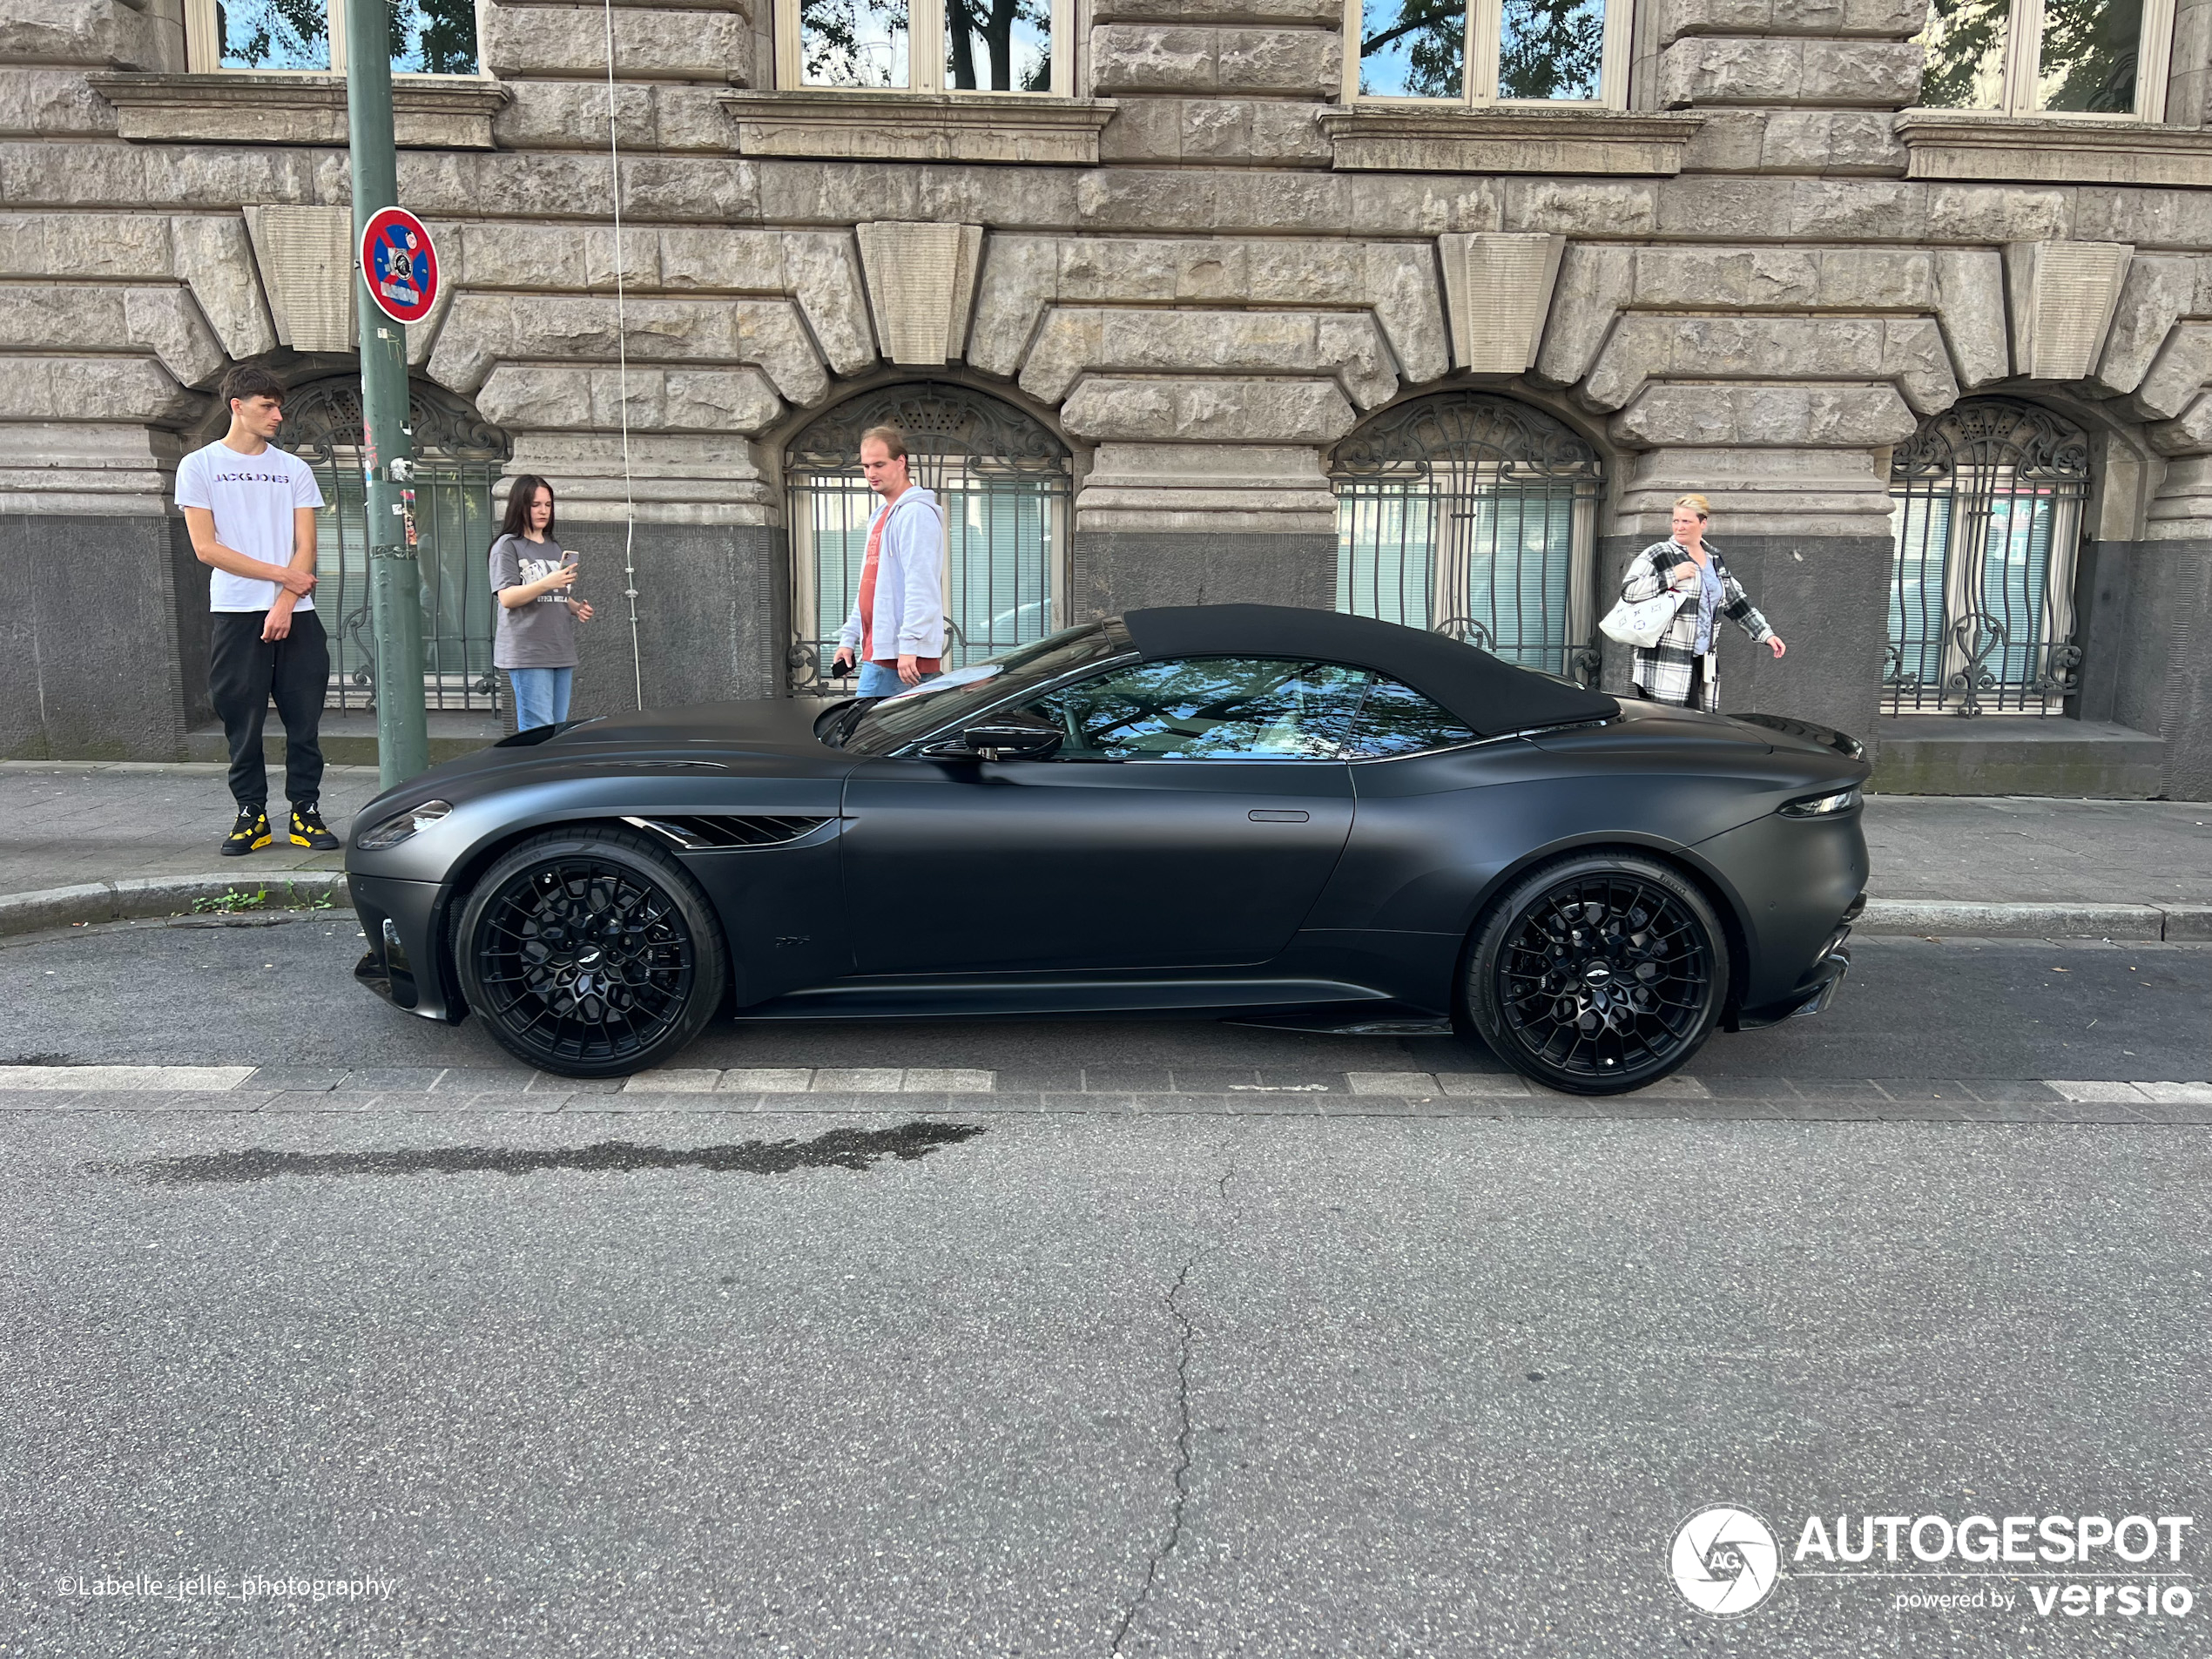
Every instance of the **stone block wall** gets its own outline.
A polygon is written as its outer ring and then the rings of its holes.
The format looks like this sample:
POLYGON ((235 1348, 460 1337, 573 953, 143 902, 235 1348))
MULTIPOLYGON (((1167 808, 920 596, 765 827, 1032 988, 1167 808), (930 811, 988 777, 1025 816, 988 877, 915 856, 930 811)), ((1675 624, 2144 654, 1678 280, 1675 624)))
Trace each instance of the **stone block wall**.
MULTIPOLYGON (((427 138, 401 152, 401 194, 439 235, 450 300, 408 339, 413 365, 510 435, 513 469, 556 478, 564 521, 603 557, 635 512, 649 698, 747 694, 780 685, 790 593, 782 446, 844 399, 917 378, 955 379, 1040 415, 1067 442, 1075 485, 1062 593, 1070 617, 1170 597, 1333 598, 1335 448, 1369 419, 1426 391, 1472 387, 1524 398, 1570 421, 1605 456, 1601 572, 1662 531, 1672 497, 1698 489, 1716 500, 1715 536, 1792 647, 1780 664, 1723 645, 1730 701, 1868 729, 1885 633, 1891 448, 1961 397, 1993 391, 2060 401, 2128 458, 2128 509, 2106 510, 2082 613, 2094 661, 2121 648, 2154 592, 2195 624, 2189 550, 2212 539, 2212 168, 2157 184, 2071 175, 2064 124, 2027 124, 2021 179, 1950 177, 1898 113, 1917 96, 1922 7, 1902 0, 1649 0, 1638 17, 1629 112, 1413 111, 1343 105, 1344 8, 1330 0, 1094 0, 1076 11, 1077 98, 996 104, 804 93, 774 87, 772 0, 617 4, 612 94, 596 4, 489 0, 481 9, 484 84, 411 89, 427 138), (744 137, 764 107, 796 111, 759 146, 744 137)), ((344 371, 347 356, 291 346, 303 275, 247 229, 248 209, 347 210, 347 158, 322 126, 209 127, 209 87, 183 74, 182 0, 0 0, 0 510, 41 560, 60 556, 39 522, 75 524, 87 553, 162 596, 127 612, 137 673, 175 709, 173 721, 131 717, 132 752, 172 745, 205 709, 192 686, 195 566, 173 560, 169 475, 227 365, 263 361, 299 381, 344 371)), ((2189 750, 2212 605, 2195 632, 2084 683, 2083 701, 2189 750)), ((5 751, 37 753, 109 740, 52 712, 44 644, 7 658, 5 751)), ((2169 158, 2205 135, 2212 0, 2183 0, 2168 109, 2169 158)), ((609 589, 584 670, 590 698, 622 700, 631 668, 623 603, 609 589)))
POLYGON ((1093 91, 1120 105, 1102 141, 1103 159, 1250 165, 1326 166, 1330 152, 1315 118, 1319 105, 1335 99, 1342 79, 1342 6, 1329 0, 1096 0, 1087 42, 1093 91))

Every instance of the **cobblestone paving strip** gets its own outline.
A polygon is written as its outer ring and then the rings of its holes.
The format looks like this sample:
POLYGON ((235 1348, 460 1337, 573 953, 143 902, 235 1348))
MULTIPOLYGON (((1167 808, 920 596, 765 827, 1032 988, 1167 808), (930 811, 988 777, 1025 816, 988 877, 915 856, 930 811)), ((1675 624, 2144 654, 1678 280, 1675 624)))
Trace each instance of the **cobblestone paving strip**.
POLYGON ((0 1089, 37 1089, 58 1087, 111 1090, 229 1090, 240 1086, 257 1070, 251 1066, 138 1066, 119 1065, 64 1066, 0 1065, 0 1089))
POLYGON ((390 1121, 409 1118, 856 1116, 1203 1116, 1467 1119, 1480 1121, 1865 1123, 2031 1127, 2212 1128, 2212 1084, 2128 1084, 2126 1098, 2111 1098, 2112 1085, 2064 1085, 2097 1098, 2068 1099, 2058 1086, 1985 1084, 2000 1100, 1925 1091, 1914 1097, 1812 1097, 1784 1088, 1761 1095, 1578 1096, 1548 1094, 1433 1095, 1024 1091, 963 1094, 943 1091, 683 1089, 662 1092, 531 1089, 172 1089, 124 1088, 0 1089, 0 1114, 102 1112, 125 1115, 364 1116, 390 1121))
POLYGON ((1216 1069, 1136 1073, 1098 1068, 1023 1073, 941 1067, 666 1069, 622 1078, 578 1081, 516 1068, 463 1067, 115 1066, 110 1065, 0 1065, 0 1102, 17 1109, 57 1109, 55 1095, 116 1097, 134 1109, 157 1109, 155 1096, 196 1100, 215 1109, 239 1110, 244 1096, 281 1101, 280 1110, 464 1110, 471 1102, 516 1099, 516 1110, 635 1109, 632 1101, 683 1102, 682 1110, 820 1110, 825 1098, 859 1098, 887 1109, 891 1095, 905 1110, 955 1109, 1253 1112, 1301 1115, 1397 1113, 1416 1103, 1447 1114, 1508 1111, 1538 1116, 1662 1115, 1688 1116, 1741 1103, 1767 1115, 1801 1116, 1811 1108, 1838 1120, 1959 1116, 1976 1121, 2033 1121, 2057 1111, 2065 1121, 2163 1121, 2168 1112, 2212 1107, 2212 1082, 2182 1082, 1669 1077, 1628 1096, 1595 1099, 1551 1091, 1510 1073, 1372 1072, 1271 1075, 1216 1069))

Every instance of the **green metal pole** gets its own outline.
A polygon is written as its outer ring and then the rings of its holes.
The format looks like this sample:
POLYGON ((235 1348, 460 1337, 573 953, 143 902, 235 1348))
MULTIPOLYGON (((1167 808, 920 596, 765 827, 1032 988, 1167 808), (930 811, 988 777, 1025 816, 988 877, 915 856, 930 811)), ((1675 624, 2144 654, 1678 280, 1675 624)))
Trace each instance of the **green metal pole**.
MULTIPOLYGON (((428 757, 423 681, 424 654, 418 560, 409 535, 412 458, 405 327, 385 315, 368 294, 368 273, 356 269, 356 301, 366 431, 365 468, 371 606, 376 651, 376 694, 381 785, 387 789, 428 769, 428 757)), ((387 0, 357 0, 345 9, 354 235, 356 253, 368 219, 386 206, 398 206, 387 0)))

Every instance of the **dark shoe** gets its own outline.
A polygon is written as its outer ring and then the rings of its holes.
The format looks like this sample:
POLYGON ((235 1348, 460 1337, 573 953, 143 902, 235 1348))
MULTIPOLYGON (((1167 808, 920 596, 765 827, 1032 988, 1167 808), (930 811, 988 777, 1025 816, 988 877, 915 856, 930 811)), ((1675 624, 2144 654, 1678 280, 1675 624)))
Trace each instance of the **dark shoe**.
POLYGON ((233 828, 219 849, 220 855, 233 857, 240 856, 270 845, 272 834, 265 808, 241 806, 239 811, 233 828))
POLYGON ((341 840, 324 825, 315 801, 293 804, 290 821, 290 840, 293 845, 320 851, 338 850, 342 845, 341 840))

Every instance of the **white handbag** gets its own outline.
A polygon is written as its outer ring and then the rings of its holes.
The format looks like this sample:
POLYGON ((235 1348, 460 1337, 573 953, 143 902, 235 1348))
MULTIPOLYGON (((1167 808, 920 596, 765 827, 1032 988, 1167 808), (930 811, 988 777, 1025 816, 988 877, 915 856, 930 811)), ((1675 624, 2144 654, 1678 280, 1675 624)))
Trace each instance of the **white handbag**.
POLYGON ((1673 621, 1685 594, 1670 590, 1646 600, 1633 603, 1622 598, 1600 620, 1600 629, 1609 637, 1647 651, 1656 646, 1673 621))

